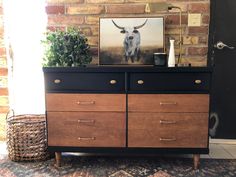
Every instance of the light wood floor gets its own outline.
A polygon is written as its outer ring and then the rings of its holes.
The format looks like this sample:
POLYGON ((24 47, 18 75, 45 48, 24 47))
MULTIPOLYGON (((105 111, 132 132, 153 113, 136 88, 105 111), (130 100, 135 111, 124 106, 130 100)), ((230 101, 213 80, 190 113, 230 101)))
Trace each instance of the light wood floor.
MULTIPOLYGON (((210 153, 207 155, 201 155, 201 158, 205 158, 220 159, 236 159, 236 145, 234 142, 233 144, 227 143, 210 143, 209 148, 210 146, 210 153)), ((6 143, 4 142, 0 142, 0 155, 6 155, 7 153, 6 147, 6 143)), ((179 156, 192 157, 191 155, 177 155, 179 156)))

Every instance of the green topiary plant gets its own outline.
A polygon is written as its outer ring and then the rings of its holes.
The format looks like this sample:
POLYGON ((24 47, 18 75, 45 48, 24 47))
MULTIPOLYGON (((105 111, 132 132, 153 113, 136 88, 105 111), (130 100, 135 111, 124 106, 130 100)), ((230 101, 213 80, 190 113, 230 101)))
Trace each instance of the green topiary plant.
POLYGON ((67 67, 78 66, 83 66, 90 63, 92 59, 90 52, 90 47, 87 42, 87 38, 77 29, 73 28, 69 28, 67 31, 63 31, 59 30, 55 31, 50 31, 46 33, 46 39, 42 42, 44 43, 46 48, 45 49, 43 66, 60 66, 64 67, 69 66, 67 67))

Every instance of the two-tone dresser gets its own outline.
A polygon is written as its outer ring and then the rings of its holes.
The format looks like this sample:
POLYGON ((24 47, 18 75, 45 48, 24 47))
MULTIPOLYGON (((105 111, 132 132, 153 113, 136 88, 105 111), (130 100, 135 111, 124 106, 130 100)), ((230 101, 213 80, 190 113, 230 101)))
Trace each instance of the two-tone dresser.
POLYGON ((55 152, 57 166, 60 166, 61 156, 61 152, 74 152, 121 153, 140 153, 144 154, 149 153, 174 153, 193 154, 194 164, 195 169, 199 167, 200 154, 205 154, 209 152, 209 141, 208 137, 209 123, 209 107, 211 75, 211 68, 205 67, 176 67, 172 68, 146 67, 109 67, 93 66, 95 67, 62 68, 58 67, 52 68, 43 68, 45 81, 46 110, 48 141, 48 146, 49 150, 55 152))

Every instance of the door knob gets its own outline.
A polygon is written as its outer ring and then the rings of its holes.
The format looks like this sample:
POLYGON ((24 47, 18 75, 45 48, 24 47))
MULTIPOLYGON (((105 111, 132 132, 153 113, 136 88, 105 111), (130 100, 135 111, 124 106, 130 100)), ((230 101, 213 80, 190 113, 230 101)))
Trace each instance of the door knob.
POLYGON ((226 47, 227 48, 232 50, 236 48, 232 46, 229 46, 225 44, 221 41, 219 41, 213 46, 216 48, 220 50, 221 50, 226 47))

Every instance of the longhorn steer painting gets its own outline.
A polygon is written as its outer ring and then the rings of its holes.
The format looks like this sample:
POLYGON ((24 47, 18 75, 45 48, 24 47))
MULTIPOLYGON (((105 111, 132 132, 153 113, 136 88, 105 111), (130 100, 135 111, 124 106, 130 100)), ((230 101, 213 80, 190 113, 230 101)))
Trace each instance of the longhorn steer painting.
POLYGON ((123 43, 124 47, 124 53, 125 59, 127 62, 130 57, 133 64, 134 62, 134 58, 138 59, 137 60, 137 62, 140 58, 140 40, 141 40, 140 36, 140 32, 137 30, 143 27, 147 22, 147 18, 144 23, 142 25, 130 27, 122 27, 118 25, 112 20, 113 24, 119 29, 122 31, 119 31, 125 35, 123 43))
POLYGON ((100 18, 99 45, 99 64, 104 65, 149 65, 153 64, 153 53, 160 52, 164 52, 164 19, 161 17, 153 17, 149 18, 100 18))

